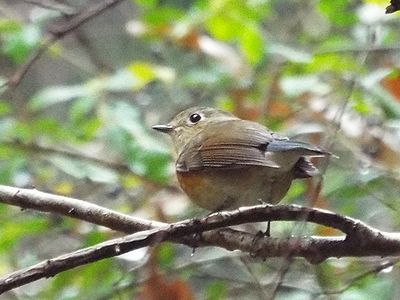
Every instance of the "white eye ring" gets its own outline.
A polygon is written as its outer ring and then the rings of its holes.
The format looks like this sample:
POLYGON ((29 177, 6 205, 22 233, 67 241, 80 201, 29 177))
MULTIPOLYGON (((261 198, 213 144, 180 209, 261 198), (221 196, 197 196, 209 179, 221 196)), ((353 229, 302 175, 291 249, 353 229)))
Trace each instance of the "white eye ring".
POLYGON ((194 113, 190 115, 189 120, 190 122, 194 124, 198 122, 202 119, 202 116, 201 115, 197 113, 194 113))

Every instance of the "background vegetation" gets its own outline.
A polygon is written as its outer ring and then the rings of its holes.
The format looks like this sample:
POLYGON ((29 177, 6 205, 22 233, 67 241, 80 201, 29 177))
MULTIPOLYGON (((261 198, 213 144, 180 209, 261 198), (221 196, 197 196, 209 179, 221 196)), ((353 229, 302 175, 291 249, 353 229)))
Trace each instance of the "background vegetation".
MULTIPOLYGON (((206 213, 190 203, 177 186, 170 143, 167 138, 151 130, 151 125, 166 122, 179 111, 193 105, 214 106, 262 123, 276 131, 331 148, 339 158, 331 161, 323 180, 321 193, 316 198, 314 182, 296 181, 283 202, 317 206, 359 219, 382 230, 400 231, 399 173, 400 165, 400 36, 398 15, 384 15, 387 1, 329 0, 218 0, 212 1, 148 0, 124 1, 53 41, 62 25, 83 8, 94 6, 98 1, 3 1, 0 6, 0 79, 3 83, 0 105, 0 183, 71 196, 136 216, 163 221, 175 221, 206 213), (20 78, 15 76, 43 46, 47 49, 20 78)), ((398 261, 376 258, 331 259, 315 267, 302 259, 292 261, 288 272, 281 272, 286 260, 270 259, 263 262, 246 254, 213 248, 197 249, 194 253, 187 247, 163 243, 157 247, 90 264, 26 286, 5 295, 3 299, 131 299, 137 296, 147 299, 156 299, 156 291, 162 291, 164 299, 261 299, 277 281, 281 280, 276 299, 394 299, 400 297, 398 261)), ((114 237, 117 233, 86 223, 0 204, 0 274, 5 274, 48 258, 114 237)), ((310 226, 296 233, 293 223, 272 223, 272 235, 283 236, 294 233, 332 235, 336 232, 317 226, 310 226)))

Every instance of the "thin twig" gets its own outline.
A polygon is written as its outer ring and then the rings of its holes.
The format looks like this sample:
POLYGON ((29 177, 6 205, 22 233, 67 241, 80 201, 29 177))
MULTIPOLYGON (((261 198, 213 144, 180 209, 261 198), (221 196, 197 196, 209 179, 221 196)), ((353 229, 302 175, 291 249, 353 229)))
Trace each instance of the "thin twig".
POLYGON ((150 180, 148 177, 137 174, 134 173, 128 165, 122 163, 105 160, 92 156, 86 154, 81 152, 73 152, 73 151, 45 146, 34 143, 24 143, 15 139, 14 141, 3 141, 2 145, 27 152, 31 154, 36 154, 48 157, 48 155, 58 155, 73 159, 90 162, 107 168, 123 174, 128 173, 132 174, 136 176, 146 183, 150 185, 157 186, 161 186, 158 182, 150 180))
POLYGON ((48 36, 44 38, 44 39, 40 46, 30 55, 25 63, 4 83, 0 87, 1 88, 6 87, 15 89, 20 83, 34 63, 56 42, 72 32, 79 27, 108 9, 120 3, 125 0, 105 0, 101 2, 83 9, 80 13, 76 14, 67 21, 62 24, 58 25, 53 24, 48 31, 48 36))
POLYGON ((293 258, 291 254, 290 256, 286 257, 283 264, 282 265, 276 275, 276 279, 274 283, 274 287, 271 289, 272 291, 269 296, 266 300, 271 300, 275 299, 276 296, 280 287, 282 286, 283 282, 284 279, 287 273, 288 272, 293 261, 293 258))
POLYGON ((51 10, 56 11, 64 15, 74 15, 77 13, 76 9, 70 6, 65 4, 59 3, 49 0, 22 0, 25 2, 43 8, 51 10))
POLYGON ((1 88, 5 86, 8 86, 8 88, 12 88, 11 87, 15 89, 19 84, 32 66, 58 39, 55 35, 50 35, 44 39, 38 48, 35 49, 28 58, 26 62, 15 72, 12 75, 8 80, 4 83, 0 87, 1 88))
POLYGON ((335 290, 321 292, 320 295, 335 295, 344 293, 346 291, 352 287, 359 281, 371 275, 377 274, 378 273, 388 268, 392 267, 397 263, 399 262, 399 259, 395 259, 397 260, 390 261, 380 264, 372 269, 359 275, 355 277, 349 282, 344 286, 342 288, 335 290))

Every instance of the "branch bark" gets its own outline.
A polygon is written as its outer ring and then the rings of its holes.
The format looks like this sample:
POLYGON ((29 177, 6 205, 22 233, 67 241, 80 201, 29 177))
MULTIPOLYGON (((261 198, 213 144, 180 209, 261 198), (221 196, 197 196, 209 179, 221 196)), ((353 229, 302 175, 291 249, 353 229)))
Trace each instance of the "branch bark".
POLYGON ((0 201, 12 205, 66 215, 125 232, 141 231, 125 237, 112 240, 87 248, 44 261, 31 267, 10 274, 0 280, 0 293, 36 280, 53 276, 63 271, 106 258, 119 255, 139 248, 153 245, 165 241, 185 244, 192 247, 211 246, 218 246, 230 250, 240 250, 261 258, 274 257, 304 257, 312 263, 318 263, 329 257, 360 256, 396 256, 400 254, 400 233, 391 233, 380 231, 369 226, 360 221, 324 210, 293 205, 263 205, 251 207, 246 207, 233 211, 216 213, 203 218, 190 220, 169 224, 137 219, 76 199, 44 193, 34 190, 21 189, 4 186, 0 186, 0 201), (226 228, 230 226, 248 223, 279 220, 312 222, 341 230, 347 236, 329 237, 299 237, 273 238, 226 228))

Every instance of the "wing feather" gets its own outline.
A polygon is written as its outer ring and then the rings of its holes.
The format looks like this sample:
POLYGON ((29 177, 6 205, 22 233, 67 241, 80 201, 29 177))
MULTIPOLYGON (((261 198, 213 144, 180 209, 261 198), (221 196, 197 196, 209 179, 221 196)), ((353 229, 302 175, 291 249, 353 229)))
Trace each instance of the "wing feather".
MULTIPOLYGON (((183 172, 193 170, 201 170, 212 168, 236 169, 251 166, 260 166, 278 169, 291 169, 301 157, 314 156, 324 156, 330 154, 318 147, 309 144, 296 141, 290 141, 285 137, 281 137, 271 132, 263 126, 254 122, 242 120, 228 120, 226 121, 213 123, 207 125, 207 132, 202 132, 196 135, 188 142, 178 158, 176 166, 177 170, 183 172)), ((298 167, 303 170, 305 174, 313 173, 310 167, 304 163, 298 167)))
POLYGON ((251 165, 275 168, 280 168, 276 163, 267 159, 262 145, 273 140, 271 133, 264 127, 259 124, 253 122, 241 120, 241 121, 236 120, 232 121, 219 122, 215 124, 209 124, 207 128, 208 132, 194 137, 186 146, 179 157, 177 163, 177 167, 178 171, 185 171, 212 168, 239 168, 251 165), (215 132, 219 134, 209 134, 215 132))

